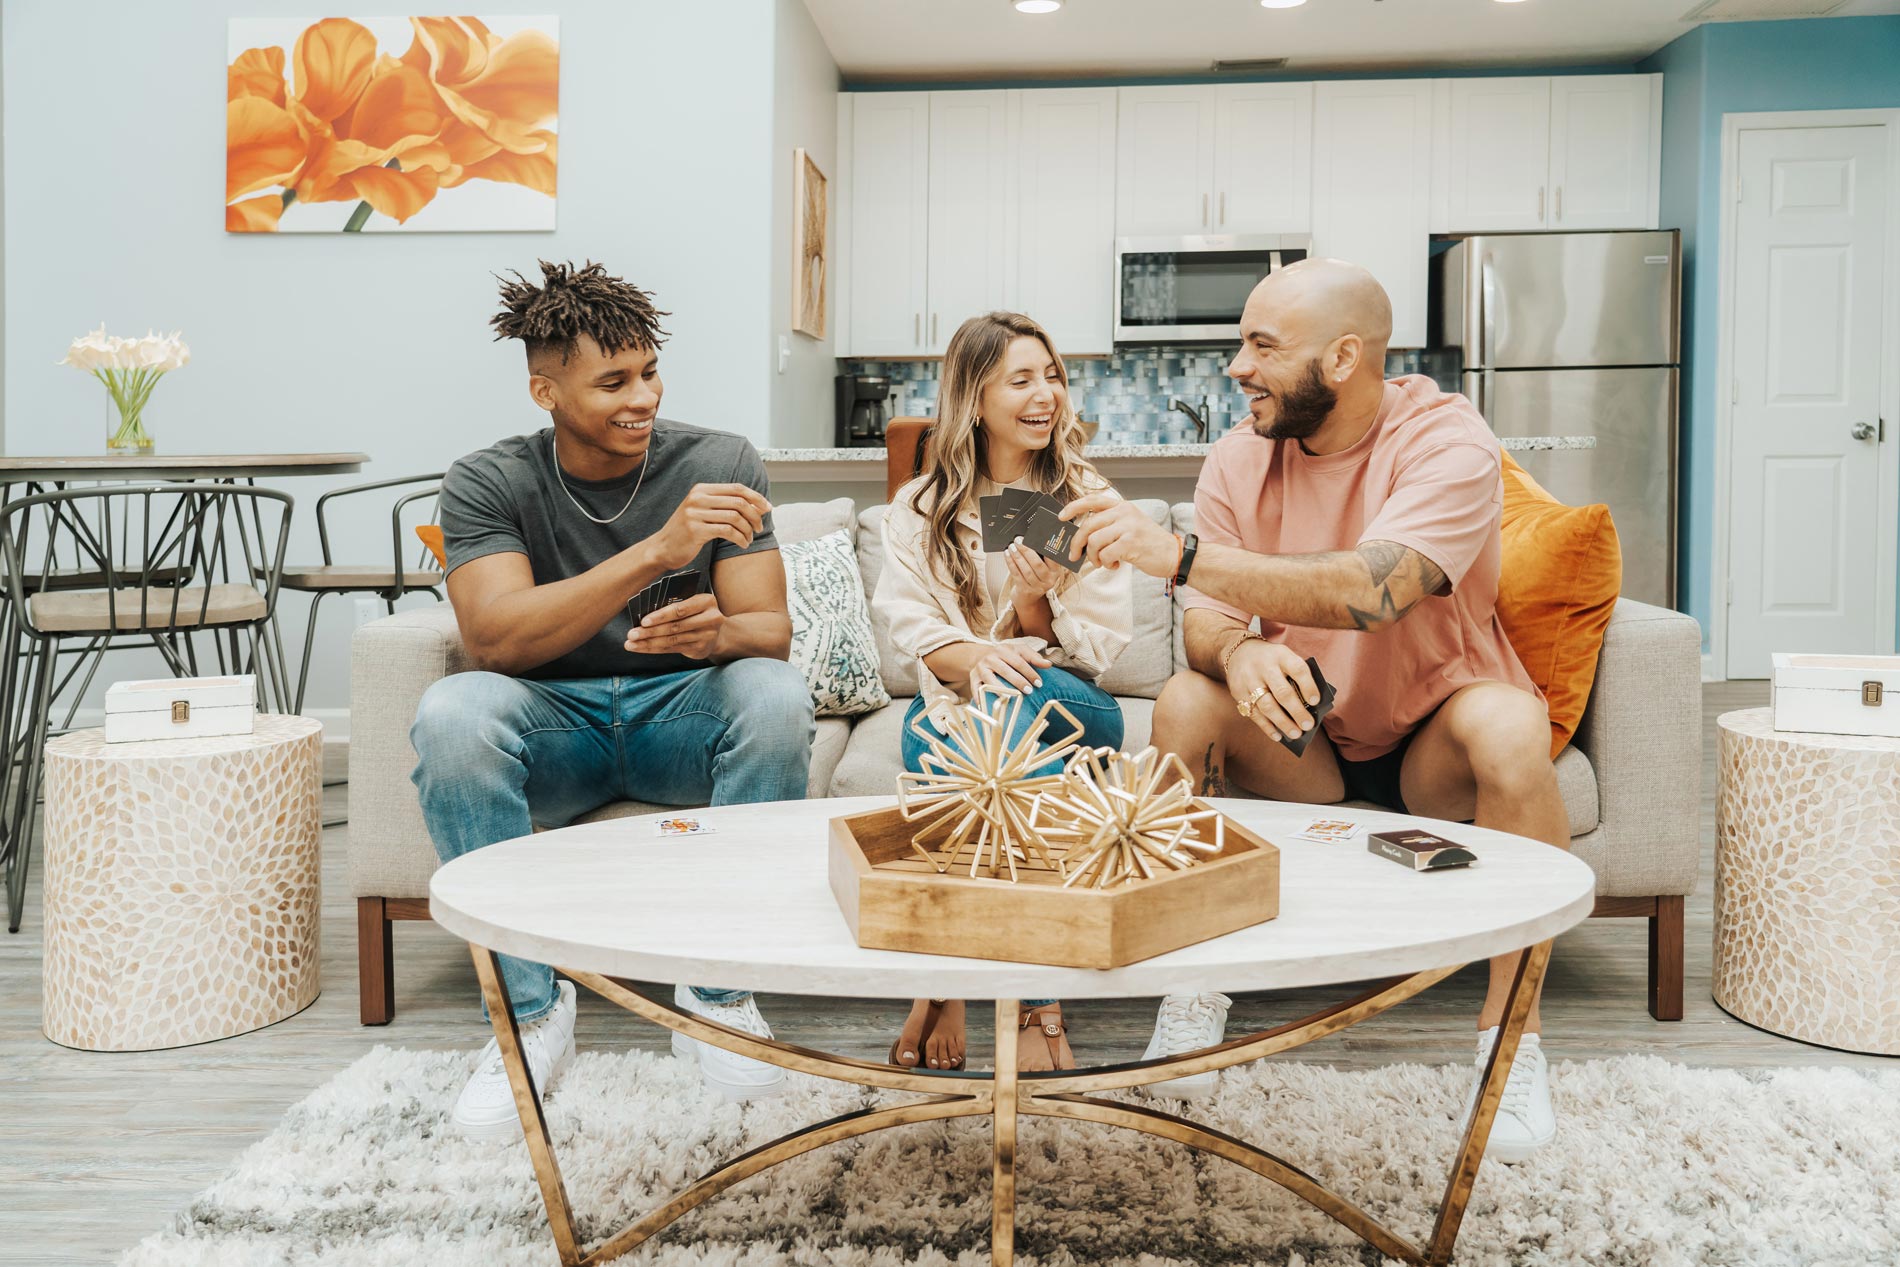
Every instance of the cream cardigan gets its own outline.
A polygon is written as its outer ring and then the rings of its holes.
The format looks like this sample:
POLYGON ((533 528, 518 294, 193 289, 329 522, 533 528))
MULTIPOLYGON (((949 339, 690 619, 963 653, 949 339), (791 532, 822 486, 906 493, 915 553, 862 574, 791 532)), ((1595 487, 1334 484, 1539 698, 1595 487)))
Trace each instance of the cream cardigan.
MULTIPOLYGON (((946 730, 948 712, 967 697, 967 682, 954 687, 939 681, 922 657, 955 642, 978 642, 1039 651, 1056 666, 1092 680, 1107 670, 1133 638, 1132 573, 1127 566, 1104 569, 1086 561, 1079 573, 1065 574, 1048 596, 1056 645, 1024 633, 1011 599, 1016 583, 1012 573, 1005 578, 999 612, 991 603, 985 586, 974 624, 963 616, 950 585, 933 574, 922 543, 930 522, 909 503, 923 481, 915 479, 898 489, 883 520, 884 561, 872 602, 889 621, 890 642, 898 654, 914 658, 927 714, 940 734, 946 730)), ((956 518, 954 530, 981 577, 986 563, 976 511, 967 509, 956 518)))

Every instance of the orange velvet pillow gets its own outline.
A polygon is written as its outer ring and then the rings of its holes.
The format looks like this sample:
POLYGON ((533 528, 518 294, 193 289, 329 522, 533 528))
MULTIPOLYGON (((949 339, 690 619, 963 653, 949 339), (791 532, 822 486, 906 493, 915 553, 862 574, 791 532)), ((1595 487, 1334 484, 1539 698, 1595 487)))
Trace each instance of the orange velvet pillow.
POLYGON ((441 568, 446 572, 447 566, 443 530, 439 524, 423 524, 415 527, 416 535, 433 554, 441 568))
POLYGON ((1545 693, 1552 735, 1553 760, 1568 742, 1583 716, 1595 678, 1599 652, 1621 585, 1620 547, 1609 510, 1602 504, 1573 508, 1555 500, 1506 453, 1502 457, 1503 500, 1501 573, 1497 609, 1504 631, 1532 680, 1545 693))

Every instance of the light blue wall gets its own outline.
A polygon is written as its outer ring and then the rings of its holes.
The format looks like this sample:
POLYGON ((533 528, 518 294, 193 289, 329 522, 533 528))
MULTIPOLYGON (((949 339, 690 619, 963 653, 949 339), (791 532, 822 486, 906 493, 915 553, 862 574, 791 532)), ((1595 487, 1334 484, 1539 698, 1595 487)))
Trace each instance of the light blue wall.
POLYGON ((1664 73, 1662 223, 1683 228, 1686 294, 1681 556, 1682 606, 1706 626, 1711 609, 1711 563, 1715 478, 1713 451, 1716 428, 1721 149, 1723 114, 1745 112, 1900 107, 1900 16, 1814 20, 1712 24, 1698 27, 1639 65, 1638 70, 1664 73))

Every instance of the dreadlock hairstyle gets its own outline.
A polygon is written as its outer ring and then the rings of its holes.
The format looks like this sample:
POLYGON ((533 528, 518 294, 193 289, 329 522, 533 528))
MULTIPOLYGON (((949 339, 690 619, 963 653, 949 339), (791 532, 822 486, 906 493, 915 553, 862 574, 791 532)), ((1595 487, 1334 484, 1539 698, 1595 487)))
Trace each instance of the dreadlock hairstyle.
POLYGON ((575 350, 579 335, 590 335, 605 354, 612 356, 629 347, 658 350, 667 336, 657 319, 671 314, 656 309, 647 293, 619 278, 607 274, 601 264, 590 261, 582 268, 541 260, 542 284, 537 287, 514 271, 512 281, 498 275, 503 309, 490 319, 498 340, 512 338, 523 340, 531 361, 540 353, 558 350, 564 366, 575 350))

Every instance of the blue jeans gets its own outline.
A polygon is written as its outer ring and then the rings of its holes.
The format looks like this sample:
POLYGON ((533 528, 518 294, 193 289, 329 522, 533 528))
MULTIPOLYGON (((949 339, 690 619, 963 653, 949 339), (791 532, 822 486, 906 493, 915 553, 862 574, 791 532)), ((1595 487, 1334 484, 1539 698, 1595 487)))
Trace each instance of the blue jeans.
MULTIPOLYGON (((432 842, 444 862, 496 842, 528 836, 534 826, 561 826, 611 800, 636 799, 665 805, 731 804, 805 798, 814 722, 808 688, 800 671, 785 661, 750 657, 707 668, 654 676, 542 681, 485 672, 457 673, 433 683, 421 700, 409 737, 420 759, 412 775, 432 842)), ((552 968, 500 955, 502 977, 519 1021, 545 1015, 558 998, 552 968)), ((706 1002, 739 1001, 747 992, 693 989, 706 1002)))
MULTIPOLYGON (((1042 686, 1024 696, 1006 743, 1013 745, 1026 732, 1038 711, 1051 699, 1057 700, 1072 713, 1084 732, 1079 742, 1091 747, 1121 748, 1124 736, 1124 720, 1119 704, 1097 684, 1060 668, 1049 667, 1038 670, 1042 686)), ((902 735, 902 757, 905 770, 922 772, 921 756, 930 749, 912 728, 924 715, 925 703, 921 694, 914 698, 906 715, 902 735)), ((1047 738, 1059 738, 1071 728, 1063 718, 1052 713, 1043 732, 1047 738)), ((1034 772, 1041 775, 1059 771, 1060 763, 1052 762, 1034 772)), ((1021 1000, 1024 1008, 1040 1007, 1055 1000, 1021 1000)), ((934 728, 926 719, 921 726, 934 732, 934 728)))

